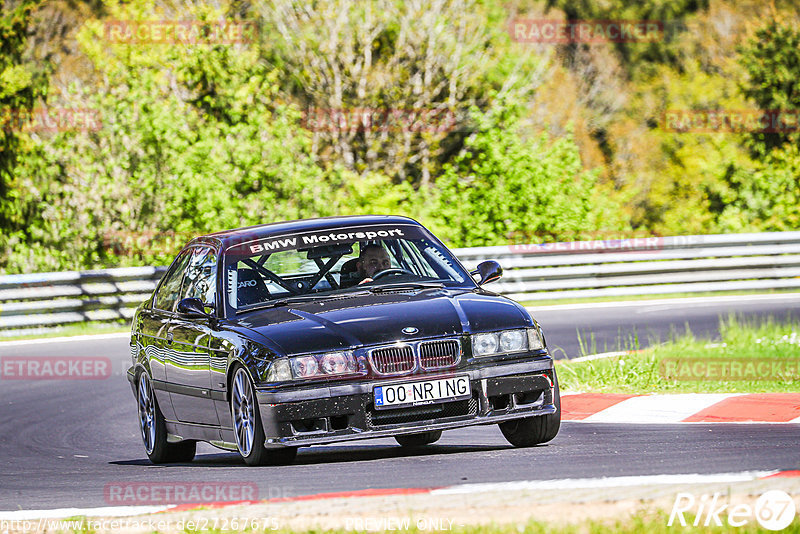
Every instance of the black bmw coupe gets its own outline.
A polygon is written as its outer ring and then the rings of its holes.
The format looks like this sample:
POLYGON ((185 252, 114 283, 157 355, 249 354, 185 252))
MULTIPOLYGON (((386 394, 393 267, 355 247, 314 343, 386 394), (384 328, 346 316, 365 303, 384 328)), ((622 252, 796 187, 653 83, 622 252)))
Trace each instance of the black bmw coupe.
POLYGON ((509 443, 522 448, 554 439, 560 427, 560 396, 554 366, 539 325, 519 303, 482 288, 503 274, 496 261, 484 261, 470 274, 441 242, 415 220, 397 216, 354 216, 283 222, 216 233, 193 239, 176 257, 150 298, 137 309, 131 331, 132 365, 127 372, 138 407, 141 434, 148 457, 155 463, 192 461, 198 440, 239 453, 248 465, 291 463, 299 446, 391 436, 402 446, 414 447, 434 443, 445 429, 497 423, 509 443))

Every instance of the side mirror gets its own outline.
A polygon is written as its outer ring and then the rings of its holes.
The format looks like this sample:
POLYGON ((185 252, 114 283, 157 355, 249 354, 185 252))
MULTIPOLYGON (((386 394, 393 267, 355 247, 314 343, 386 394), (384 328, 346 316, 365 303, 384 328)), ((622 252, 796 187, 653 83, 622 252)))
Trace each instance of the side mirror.
POLYGON ((471 272, 472 275, 480 275, 480 280, 477 284, 481 285, 498 280, 503 275, 503 270, 499 263, 493 260, 489 260, 483 262, 478 265, 476 270, 471 272))
POLYGON ((203 302, 199 299, 195 298, 186 298, 179 301, 177 307, 177 311, 178 313, 190 318, 209 318, 212 316, 205 311, 203 302))

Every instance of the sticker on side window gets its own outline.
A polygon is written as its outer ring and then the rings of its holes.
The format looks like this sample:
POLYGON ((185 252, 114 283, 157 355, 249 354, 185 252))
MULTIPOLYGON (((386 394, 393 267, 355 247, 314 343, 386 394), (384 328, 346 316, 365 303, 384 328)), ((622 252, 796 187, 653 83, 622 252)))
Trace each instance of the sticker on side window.
POLYGON ((227 276, 227 289, 228 301, 230 306, 235 309, 237 308, 238 276, 238 272, 235 266, 228 269, 227 276))

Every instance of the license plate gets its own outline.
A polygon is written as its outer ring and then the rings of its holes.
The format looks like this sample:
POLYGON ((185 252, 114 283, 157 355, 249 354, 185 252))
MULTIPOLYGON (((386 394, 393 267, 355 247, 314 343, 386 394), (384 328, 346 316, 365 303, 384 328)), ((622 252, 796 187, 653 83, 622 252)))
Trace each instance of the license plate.
POLYGON ((377 409, 395 408, 407 406, 416 406, 454 400, 459 400, 471 397, 471 392, 468 375, 454 377, 399 384, 380 386, 374 387, 374 404, 377 409))

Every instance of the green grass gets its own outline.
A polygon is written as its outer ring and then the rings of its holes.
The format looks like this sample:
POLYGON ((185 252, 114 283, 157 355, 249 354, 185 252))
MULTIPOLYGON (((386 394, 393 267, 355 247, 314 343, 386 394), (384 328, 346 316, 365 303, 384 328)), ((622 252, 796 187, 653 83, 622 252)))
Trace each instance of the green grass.
MULTIPOLYGON (((664 511, 652 511, 643 509, 626 518, 607 520, 586 520, 570 524, 564 524, 549 522, 532 521, 524 523, 455 526, 445 531, 452 534, 542 534, 546 533, 559 534, 673 534, 677 532, 684 534, 717 533, 730 533, 745 534, 771 532, 760 527, 756 521, 751 518, 748 523, 740 527, 726 525, 727 515, 720 515, 724 527, 693 527, 690 523, 694 518, 686 514, 687 526, 683 527, 676 521, 672 526, 668 526, 669 513, 664 511)), ((264 532, 279 534, 297 533, 302 534, 351 534, 362 531, 347 529, 292 531, 284 529, 263 531, 246 528, 237 531, 209 528, 202 531, 207 533, 264 532)), ((410 534, 428 534, 432 532, 446 532, 436 530, 420 530, 414 525, 414 521, 410 519, 411 529, 392 531, 410 534)), ((800 520, 796 520, 781 532, 788 534, 800 534, 800 520)), ((72 528, 70 532, 92 532, 91 529, 72 528)), ((371 533, 387 531, 370 530, 371 533)), ((196 532, 186 528, 184 532, 196 532)))
POLYGON ((797 290, 789 289, 774 289, 768 290, 728 291, 704 292, 680 293, 627 296, 622 297, 616 296, 581 298, 547 299, 543 300, 527 301, 520 301, 524 306, 531 307, 549 306, 565 304, 595 303, 606 302, 621 302, 651 300, 693 298, 727 296, 741 296, 767 294, 785 294, 798 293, 797 290))
POLYGON ((32 339, 38 339, 84 335, 104 334, 113 333, 130 332, 130 324, 127 322, 89 322, 44 329, 31 329, 31 334, 25 334, 9 336, 5 335, 0 330, 0 341, 10 341, 32 339))
MULTIPOLYGON (((533 534, 547 533, 560 534, 618 534, 673 534, 677 532, 684 534, 713 533, 725 533, 734 532, 744 534, 767 532, 772 532, 762 528, 753 520, 741 527, 728 526, 722 518, 724 527, 716 527, 690 526, 694 518, 686 514, 687 526, 683 527, 676 521, 668 527, 669 513, 662 511, 653 512, 644 510, 633 514, 630 518, 611 520, 588 520, 575 524, 563 525, 541 522, 530 522, 522 527, 513 525, 497 526, 480 526, 468 527, 461 530, 461 534, 506 534, 510 533, 533 534)), ((780 532, 795 534, 800 533, 800 523, 796 519, 792 524, 780 532)), ((701 521, 706 517, 701 517, 701 521)))
MULTIPOLYGON (((777 322, 772 317, 761 321, 745 320, 732 315, 720 320, 721 341, 713 343, 695 338, 687 328, 687 333, 673 336, 669 341, 638 352, 633 352, 620 356, 573 363, 560 363, 557 369, 562 389, 567 391, 635 393, 736 392, 748 393, 765 392, 800 392, 800 325, 796 322, 777 322), (720 369, 738 360, 739 366, 737 375, 744 379, 731 380, 720 374, 720 369), (716 369, 714 376, 708 376, 708 368, 716 369)), ((632 335, 623 348, 627 350, 637 350, 639 339, 632 335)))

